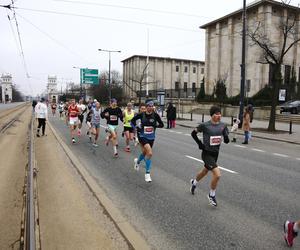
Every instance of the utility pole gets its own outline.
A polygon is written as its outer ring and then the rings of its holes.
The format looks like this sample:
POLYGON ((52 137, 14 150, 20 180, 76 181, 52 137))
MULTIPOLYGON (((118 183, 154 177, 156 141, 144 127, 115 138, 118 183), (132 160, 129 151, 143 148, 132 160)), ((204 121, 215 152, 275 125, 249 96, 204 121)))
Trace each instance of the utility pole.
POLYGON ((243 20, 242 39, 242 54, 241 73, 240 94, 239 111, 239 118, 240 122, 239 127, 241 128, 243 121, 244 103, 245 85, 245 74, 246 70, 245 65, 245 58, 246 40, 246 0, 243 0, 243 20))
POLYGON ((112 97, 111 92, 111 52, 115 52, 120 53, 122 52, 119 50, 110 50, 102 49, 98 49, 98 51, 108 52, 109 54, 109 71, 108 75, 109 73, 108 79, 109 77, 109 102, 110 102, 112 97))

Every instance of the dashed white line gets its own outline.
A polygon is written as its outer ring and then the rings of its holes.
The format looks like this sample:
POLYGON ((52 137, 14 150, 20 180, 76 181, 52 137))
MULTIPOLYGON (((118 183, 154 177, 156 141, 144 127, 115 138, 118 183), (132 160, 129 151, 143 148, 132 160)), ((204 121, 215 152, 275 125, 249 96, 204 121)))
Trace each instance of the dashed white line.
POLYGON ((183 134, 186 136, 192 136, 189 134, 183 134))
POLYGON ((287 158, 289 156, 287 155, 277 153, 273 153, 273 155, 282 157, 287 158))
POLYGON ((181 134, 182 134, 182 132, 176 132, 174 133, 181 134))
MULTIPOLYGON (((229 169, 225 168, 219 166, 219 168, 230 173, 235 174, 239 174, 237 172, 229 169)), ((203 161, 197 158, 191 157, 193 156, 185 155, 186 157, 202 163, 205 163, 203 161)))
POLYGON ((246 148, 246 146, 240 145, 233 145, 236 147, 242 148, 246 148))
POLYGON ((257 152, 267 152, 265 151, 260 149, 252 148, 250 149, 257 152))

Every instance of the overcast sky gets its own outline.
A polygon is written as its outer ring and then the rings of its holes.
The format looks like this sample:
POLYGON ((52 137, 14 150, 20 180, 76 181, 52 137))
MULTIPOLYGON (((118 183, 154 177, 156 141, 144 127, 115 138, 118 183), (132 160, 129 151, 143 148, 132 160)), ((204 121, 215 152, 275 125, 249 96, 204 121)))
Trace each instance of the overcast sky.
MULTIPOLYGON (((45 90, 48 75, 56 75, 59 83, 58 87, 65 87, 66 81, 73 81, 79 84, 79 70, 72 67, 82 67, 95 68, 101 70, 108 70, 108 53, 98 51, 98 49, 121 50, 121 53, 112 53, 112 69, 122 72, 122 65, 121 60, 136 54, 147 55, 147 29, 149 33, 149 56, 155 56, 170 57, 199 60, 205 60, 205 30, 199 30, 199 26, 241 8, 243 0, 183 0, 77 0, 15 0, 16 16, 19 27, 26 67, 22 60, 16 25, 13 16, 13 12, 0 7, 0 73, 12 73, 13 81, 24 94, 38 94, 45 90), (11 22, 6 16, 10 16, 11 22), (30 78, 25 77, 28 73, 30 78)), ((0 4, 9 4, 10 0, 0 0, 0 4)), ((247 5, 253 1, 247 0, 247 5)), ((295 0, 293 4, 299 2, 295 0)))

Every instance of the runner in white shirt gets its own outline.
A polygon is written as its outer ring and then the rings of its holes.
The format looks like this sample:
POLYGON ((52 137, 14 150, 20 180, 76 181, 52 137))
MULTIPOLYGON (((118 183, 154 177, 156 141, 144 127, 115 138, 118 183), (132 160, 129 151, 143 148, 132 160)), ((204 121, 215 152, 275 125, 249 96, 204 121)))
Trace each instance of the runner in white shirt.
POLYGON ((37 136, 37 137, 41 137, 40 136, 39 132, 41 127, 42 127, 42 134, 44 137, 45 133, 46 121, 48 118, 48 112, 47 105, 45 103, 45 99, 43 98, 42 97, 40 101, 35 107, 35 115, 38 120, 37 136))
POLYGON ((84 114, 86 111, 86 107, 83 103, 83 99, 81 99, 79 100, 79 104, 77 104, 77 106, 79 110, 78 119, 79 119, 78 130, 78 136, 82 135, 81 134, 81 130, 84 118, 84 114))

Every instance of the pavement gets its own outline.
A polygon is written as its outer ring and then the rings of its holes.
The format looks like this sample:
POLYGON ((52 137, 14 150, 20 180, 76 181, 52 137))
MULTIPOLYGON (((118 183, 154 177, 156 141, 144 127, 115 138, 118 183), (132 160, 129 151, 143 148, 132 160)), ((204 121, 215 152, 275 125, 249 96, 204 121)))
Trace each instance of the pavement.
MULTIPOLYGON (((291 143, 300 145, 300 124, 292 124, 292 134, 289 134, 289 123, 281 122, 276 122, 276 132, 272 133, 267 131, 268 125, 268 120, 256 120, 254 119, 250 126, 251 126, 252 138, 258 138, 283 142, 291 143)), ((176 120, 176 124, 183 127, 192 128, 196 127, 198 124, 202 122, 202 115, 197 114, 193 114, 192 121, 191 120, 191 114, 180 114, 180 118, 176 120)), ((222 117, 222 121, 226 123, 231 128, 231 117, 222 117)), ((204 121, 208 121, 211 117, 207 115, 204 115, 204 121)), ((236 134, 243 135, 244 133, 240 128, 236 134)), ((166 122, 166 117, 162 117, 163 121, 166 122)))

